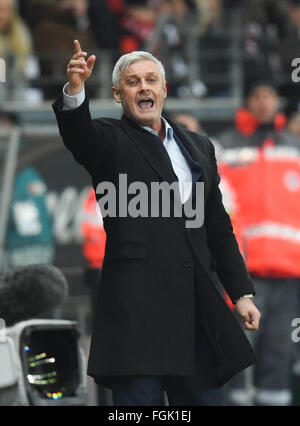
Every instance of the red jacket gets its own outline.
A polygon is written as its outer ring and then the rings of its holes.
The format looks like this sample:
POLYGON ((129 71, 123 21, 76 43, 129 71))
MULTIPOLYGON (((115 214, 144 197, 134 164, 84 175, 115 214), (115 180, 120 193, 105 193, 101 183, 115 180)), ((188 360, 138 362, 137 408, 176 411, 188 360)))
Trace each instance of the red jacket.
POLYGON ((97 204, 95 193, 92 188, 88 193, 87 197, 83 204, 83 219, 81 228, 83 236, 83 253, 88 262, 89 266, 92 268, 101 268, 103 263, 105 248, 106 238, 106 234, 103 226, 101 214, 100 209, 97 204))
MULTIPOLYGON (((300 277, 300 264, 299 260, 300 248, 300 155, 299 148, 291 146, 275 145, 273 139, 266 139, 260 147, 244 146, 224 150, 219 163, 219 171, 222 178, 225 200, 230 200, 228 207, 238 242, 245 259, 249 272, 255 275, 273 277, 300 277)), ((237 130, 244 135, 248 131, 249 136, 255 129, 254 123, 246 120, 244 111, 240 111, 248 124, 246 128, 241 121, 237 120, 237 130)), ((278 125, 282 124, 282 120, 278 125)))

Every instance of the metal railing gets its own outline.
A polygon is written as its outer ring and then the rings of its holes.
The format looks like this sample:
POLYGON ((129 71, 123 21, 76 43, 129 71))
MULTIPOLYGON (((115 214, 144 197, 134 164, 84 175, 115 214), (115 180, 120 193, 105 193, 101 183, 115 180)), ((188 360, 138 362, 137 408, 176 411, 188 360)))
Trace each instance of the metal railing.
POLYGON ((0 150, 1 148, 0 157, 1 155, 0 162, 1 165, 0 170, 0 272, 3 267, 4 249, 6 230, 8 221, 10 208, 10 203, 12 195, 14 177, 17 161, 17 157, 20 139, 20 129, 16 127, 11 129, 10 131, 5 131, 0 128, 0 150))

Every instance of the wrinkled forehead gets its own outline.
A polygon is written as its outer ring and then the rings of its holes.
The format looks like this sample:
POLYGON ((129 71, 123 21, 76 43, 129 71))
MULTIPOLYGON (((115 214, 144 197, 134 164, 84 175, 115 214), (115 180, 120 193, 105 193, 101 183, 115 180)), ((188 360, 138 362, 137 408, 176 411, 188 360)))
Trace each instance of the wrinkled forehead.
POLYGON ((124 69, 121 74, 121 79, 124 78, 132 76, 141 77, 152 74, 156 75, 163 79, 163 77, 156 63, 150 60, 139 60, 133 62, 124 69))

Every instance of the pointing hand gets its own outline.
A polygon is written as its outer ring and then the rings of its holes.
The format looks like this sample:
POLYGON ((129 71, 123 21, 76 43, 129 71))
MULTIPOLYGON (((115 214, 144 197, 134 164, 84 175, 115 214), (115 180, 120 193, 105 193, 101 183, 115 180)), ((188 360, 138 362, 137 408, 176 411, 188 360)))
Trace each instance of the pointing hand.
POLYGON ((84 83, 90 76, 92 73, 94 65, 96 60, 96 55, 91 55, 86 61, 87 52, 82 51, 80 44, 78 40, 74 40, 74 47, 75 51, 73 56, 70 61, 67 68, 67 72, 69 79, 69 85, 67 90, 68 94, 73 95, 79 93, 83 89, 84 83))

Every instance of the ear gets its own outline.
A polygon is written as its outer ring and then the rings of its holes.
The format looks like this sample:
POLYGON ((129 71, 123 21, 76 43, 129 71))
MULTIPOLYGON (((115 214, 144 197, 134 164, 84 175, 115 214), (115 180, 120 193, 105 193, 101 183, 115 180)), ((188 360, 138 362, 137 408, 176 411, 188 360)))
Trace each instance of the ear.
POLYGON ((114 86, 112 88, 114 98, 117 103, 121 103, 121 98, 119 89, 114 86))

